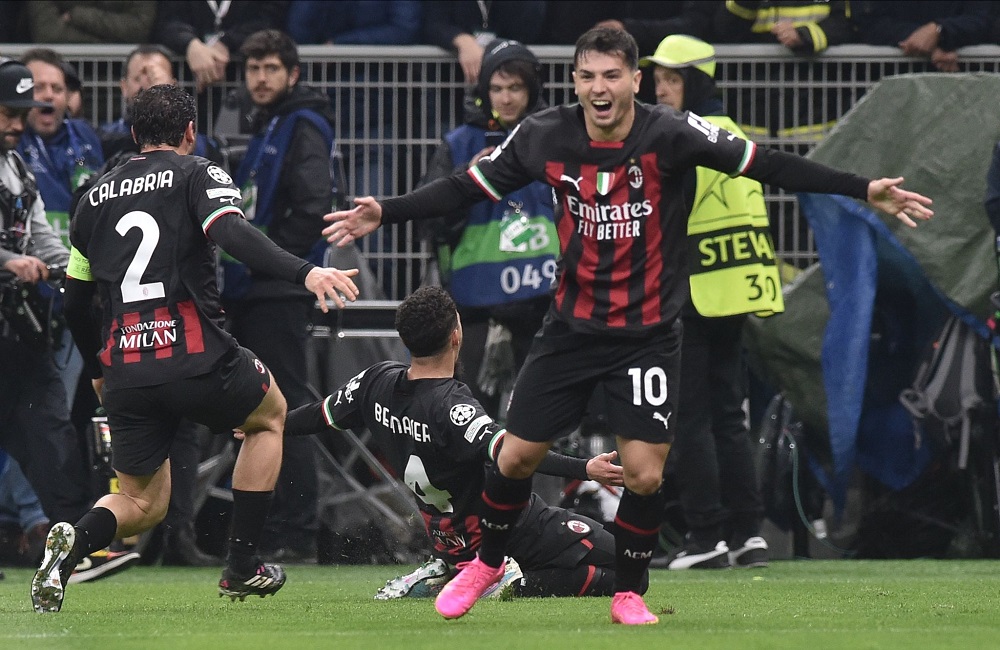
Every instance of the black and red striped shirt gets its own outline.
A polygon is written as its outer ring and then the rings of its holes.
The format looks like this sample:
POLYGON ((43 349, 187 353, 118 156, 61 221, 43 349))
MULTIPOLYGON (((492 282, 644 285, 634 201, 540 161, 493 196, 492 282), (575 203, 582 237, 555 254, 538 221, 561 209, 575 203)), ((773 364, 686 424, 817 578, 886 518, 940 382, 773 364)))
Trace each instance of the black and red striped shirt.
POLYGON ((640 333, 675 319, 685 300, 688 285, 685 257, 686 227, 691 199, 684 196, 683 175, 694 165, 705 165, 737 176, 750 168, 756 148, 752 142, 734 138, 696 115, 637 104, 633 127, 621 142, 599 142, 589 139, 578 106, 558 107, 523 122, 507 142, 469 173, 486 193, 497 198, 529 179, 541 180, 553 187, 561 210, 557 220, 562 256, 553 309, 576 329, 640 333))
POLYGON ((869 180, 780 151, 761 149, 690 112, 680 113, 664 105, 652 106, 636 102, 634 123, 625 139, 619 142, 600 142, 589 139, 580 105, 556 107, 528 116, 492 154, 467 171, 433 182, 409 194, 382 201, 382 222, 393 223, 451 213, 480 201, 483 194, 495 200, 535 180, 552 186, 559 208, 556 221, 560 242, 559 278, 552 310, 574 330, 637 336, 675 321, 689 291, 686 257, 686 228, 692 197, 686 195, 684 175, 697 165, 798 191, 839 193, 864 200, 869 180))
POLYGON ((209 372, 237 342, 223 328, 224 319, 216 278, 216 248, 205 232, 220 219, 236 215, 242 220, 241 195, 226 172, 203 158, 178 155, 172 151, 155 151, 135 156, 106 175, 81 200, 70 229, 75 258, 82 255, 90 270, 77 279, 95 281, 102 305, 101 337, 104 342, 99 357, 107 386, 135 387, 161 384, 209 372))

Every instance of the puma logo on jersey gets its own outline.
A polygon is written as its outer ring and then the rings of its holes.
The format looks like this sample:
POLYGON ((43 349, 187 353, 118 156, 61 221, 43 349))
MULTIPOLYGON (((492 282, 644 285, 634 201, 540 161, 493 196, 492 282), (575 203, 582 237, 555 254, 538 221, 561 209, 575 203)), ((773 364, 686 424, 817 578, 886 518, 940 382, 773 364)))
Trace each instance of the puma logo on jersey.
POLYGON ((665 429, 669 431, 669 418, 672 412, 668 412, 667 416, 664 416, 658 412, 653 412, 653 418, 662 422, 663 422, 665 429))
POLYGON ((564 174, 558 179, 561 181, 566 181, 574 186, 578 193, 581 192, 580 184, 583 179, 582 177, 574 178, 564 174))

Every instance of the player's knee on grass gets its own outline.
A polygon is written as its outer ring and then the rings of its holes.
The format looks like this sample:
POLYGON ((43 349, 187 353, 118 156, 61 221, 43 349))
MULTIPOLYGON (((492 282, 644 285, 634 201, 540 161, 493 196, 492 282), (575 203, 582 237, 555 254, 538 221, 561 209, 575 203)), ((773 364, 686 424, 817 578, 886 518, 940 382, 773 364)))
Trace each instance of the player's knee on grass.
POLYGON ((524 584, 517 588, 516 595, 523 597, 565 597, 588 596, 602 597, 613 595, 614 569, 586 565, 568 569, 547 569, 524 572, 524 584))

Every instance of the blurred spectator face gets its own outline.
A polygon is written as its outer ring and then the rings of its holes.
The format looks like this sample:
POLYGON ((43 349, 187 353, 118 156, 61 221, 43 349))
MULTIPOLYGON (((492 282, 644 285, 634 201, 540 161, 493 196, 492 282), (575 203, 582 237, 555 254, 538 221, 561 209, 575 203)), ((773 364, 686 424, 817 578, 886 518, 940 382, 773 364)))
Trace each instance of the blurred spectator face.
POLYGON ((0 106, 0 153, 6 152, 15 149, 24 130, 26 119, 29 109, 25 108, 12 108, 4 106, 0 106))
POLYGON ((489 98, 492 108, 501 122, 508 127, 516 125, 523 117, 528 107, 529 97, 529 90, 522 78, 518 75, 510 75, 502 71, 496 71, 491 77, 489 85, 489 98))
POLYGON ((33 130, 43 138, 48 138, 54 135, 60 128, 66 115, 68 104, 68 93, 65 80, 65 74, 61 68, 38 60, 25 64, 32 72, 34 83, 34 100, 51 103, 54 108, 32 108, 28 115, 28 123, 33 130))
POLYGON ((245 65, 245 82, 255 106, 268 106, 276 102, 292 89, 298 79, 299 70, 297 66, 289 70, 282 64, 281 60, 277 54, 270 54, 262 58, 248 58, 245 65))
POLYGON ((679 111, 682 110, 684 99, 684 80, 682 75, 676 70, 657 65, 654 70, 655 88, 655 92, 658 103, 667 105, 679 111))
POLYGON ((139 91, 143 90, 155 85, 164 84, 176 85, 170 62, 164 55, 157 53, 139 54, 132 57, 125 75, 120 84, 123 98, 128 106, 139 91))

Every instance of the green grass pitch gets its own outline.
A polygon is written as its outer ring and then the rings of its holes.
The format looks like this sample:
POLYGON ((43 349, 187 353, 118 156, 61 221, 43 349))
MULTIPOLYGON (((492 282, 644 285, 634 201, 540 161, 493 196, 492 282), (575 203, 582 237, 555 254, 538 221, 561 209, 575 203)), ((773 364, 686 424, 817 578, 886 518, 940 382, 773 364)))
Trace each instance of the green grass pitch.
POLYGON ((287 586, 276 596, 234 602, 217 596, 218 570, 138 567, 99 582, 69 586, 61 613, 40 615, 33 612, 28 595, 31 570, 6 568, 6 579, 0 582, 0 648, 14 650, 39 648, 150 649, 156 648, 255 649, 276 650, 306 648, 472 649, 539 648, 546 650, 604 648, 618 650, 665 648, 747 650, 752 648, 847 649, 1000 648, 1000 561, 778 561, 766 569, 668 572, 654 569, 646 602, 660 617, 660 625, 626 628, 609 623, 609 598, 520 599, 509 602, 482 601, 463 619, 446 622, 435 613, 431 600, 374 601, 372 595, 387 579, 410 569, 396 566, 289 566, 287 586))

